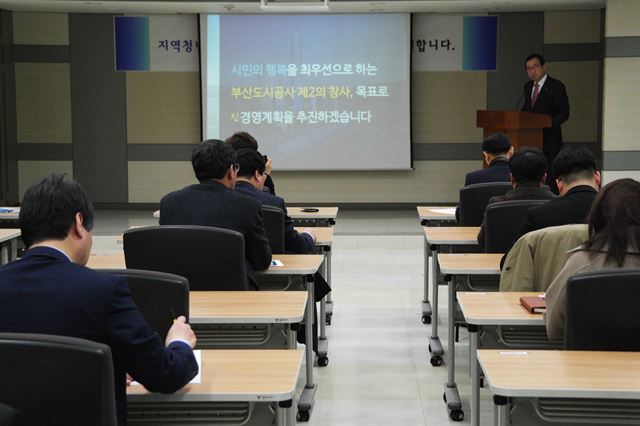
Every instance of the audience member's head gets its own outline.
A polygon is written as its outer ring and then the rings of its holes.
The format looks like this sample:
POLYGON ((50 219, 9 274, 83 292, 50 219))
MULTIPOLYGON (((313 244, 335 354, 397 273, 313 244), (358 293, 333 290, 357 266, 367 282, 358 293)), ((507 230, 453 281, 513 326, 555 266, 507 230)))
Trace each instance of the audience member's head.
POLYGON ((52 174, 27 189, 22 200, 19 216, 22 238, 27 248, 46 242, 61 242, 66 241, 70 243, 64 250, 75 263, 86 264, 90 252, 92 241, 91 231, 93 227, 94 214, 92 205, 80 184, 72 180, 65 180, 65 175, 57 174, 52 174))
POLYGON ((220 140, 212 139, 204 141, 193 150, 191 159, 193 168, 197 179, 201 182, 207 181, 212 179, 221 181, 226 186, 232 188, 235 183, 237 168, 237 155, 233 148, 228 144, 220 140))
POLYGON ((239 166, 238 179, 249 182, 257 188, 261 190, 264 185, 265 177, 265 172, 266 162, 264 158, 258 151, 250 149, 241 149, 237 151, 237 159, 239 166))
POLYGON ((496 158, 500 157, 509 158, 513 152, 513 148, 508 137, 503 134, 497 133, 489 135, 483 142, 482 147, 483 155, 487 164, 491 163, 496 158))
POLYGON ((242 131, 243 132, 237 132, 228 138, 227 138, 225 142, 232 146, 234 150, 247 149, 258 150, 258 144, 256 140, 253 136, 246 132, 242 131))
POLYGON ((596 158, 591 151, 583 147, 563 148, 553 161, 552 171, 557 183, 560 195, 564 195, 567 191, 576 186, 581 185, 588 185, 598 189, 600 184, 600 174, 597 170, 596 158))
POLYGON ((621 267, 623 263, 628 250, 637 253, 640 248, 640 183, 632 179, 626 178, 614 181, 604 186, 595 199, 587 219, 590 237, 584 247, 588 250, 594 252, 606 251, 606 262, 615 262, 621 267))
POLYGON ((534 148, 522 148, 514 153, 509 160, 509 166, 512 180, 512 184, 516 185, 523 182, 535 182, 542 186, 546 178, 547 163, 546 158, 541 150, 534 148))

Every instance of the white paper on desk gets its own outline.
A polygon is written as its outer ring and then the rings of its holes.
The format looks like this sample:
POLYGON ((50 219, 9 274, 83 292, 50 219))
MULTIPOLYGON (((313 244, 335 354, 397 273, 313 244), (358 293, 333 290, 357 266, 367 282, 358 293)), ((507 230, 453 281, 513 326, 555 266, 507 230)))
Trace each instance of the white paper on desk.
POLYGON ((428 211, 445 214, 451 215, 455 215, 456 208, 454 207, 450 207, 452 208, 429 208, 428 211))
POLYGON ((283 266, 283 262, 282 262, 279 260, 272 260, 271 265, 272 266, 283 266))
MULTIPOLYGON (((193 351, 198 367, 198 374, 188 383, 191 384, 197 384, 201 383, 202 364, 201 359, 201 350, 195 350, 193 351)), ((132 381, 130 385, 140 385, 140 383, 136 381, 132 381)))

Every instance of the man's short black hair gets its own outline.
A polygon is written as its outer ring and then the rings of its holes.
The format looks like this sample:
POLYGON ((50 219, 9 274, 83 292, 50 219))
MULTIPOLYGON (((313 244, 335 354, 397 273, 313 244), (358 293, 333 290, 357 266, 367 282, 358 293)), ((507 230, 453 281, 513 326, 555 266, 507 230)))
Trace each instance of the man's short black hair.
POLYGON ((251 149, 257 151, 258 149, 258 144, 255 138, 247 132, 241 131, 243 132, 236 132, 225 141, 233 147, 233 149, 237 151, 241 149, 251 149))
POLYGON ((499 133, 489 135, 483 142, 482 147, 483 151, 493 155, 498 155, 505 154, 511 149, 511 144, 509 139, 506 135, 499 133))
POLYGON ((64 240, 75 223, 75 217, 77 213, 81 213, 83 217, 83 226, 89 232, 93 227, 94 214, 92 205, 80 184, 72 180, 65 180, 65 174, 52 174, 28 188, 24 195, 20 209, 19 218, 22 239, 27 247, 45 240, 64 240))
POLYGON ((593 177, 597 169, 597 164, 595 156, 589 149, 582 147, 563 148, 553 161, 552 170, 555 178, 562 179, 565 183, 570 184, 577 180, 594 178, 593 177))
POLYGON ((239 166, 239 170, 238 175, 247 178, 253 176, 257 170, 261 176, 264 172, 266 167, 266 161, 260 152, 250 149, 244 149, 237 150, 237 159, 239 166))
POLYGON ((543 56, 542 55, 537 53, 533 53, 533 54, 528 55, 525 60, 525 65, 526 67, 526 63, 533 59, 537 58, 538 59, 541 66, 545 64, 545 60, 543 56))
POLYGON ((512 176, 517 183, 525 181, 529 181, 540 182, 545 174, 547 167, 547 161, 545 156, 542 151, 536 148, 523 148, 516 151, 509 159, 509 167, 512 176))
POLYGON ((213 179, 222 179, 229 168, 237 163, 236 153, 230 145, 220 140, 214 139, 204 141, 193 150, 191 159, 193 168, 197 178, 201 182, 213 179))

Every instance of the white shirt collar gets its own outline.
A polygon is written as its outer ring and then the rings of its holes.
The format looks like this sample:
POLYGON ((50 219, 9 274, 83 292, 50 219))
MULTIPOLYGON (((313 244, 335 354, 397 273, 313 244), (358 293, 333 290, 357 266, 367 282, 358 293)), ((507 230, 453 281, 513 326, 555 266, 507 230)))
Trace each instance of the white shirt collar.
POLYGON ((71 262, 72 262, 71 258, 62 250, 56 247, 50 246, 42 246, 40 247, 45 247, 56 250, 57 251, 61 253, 71 262))
MULTIPOLYGON (((546 81, 548 75, 545 72, 545 74, 540 80, 537 84, 538 84, 539 88, 539 90, 542 89, 543 86, 546 81)), ((535 87, 535 81, 534 83, 534 89, 535 87)))

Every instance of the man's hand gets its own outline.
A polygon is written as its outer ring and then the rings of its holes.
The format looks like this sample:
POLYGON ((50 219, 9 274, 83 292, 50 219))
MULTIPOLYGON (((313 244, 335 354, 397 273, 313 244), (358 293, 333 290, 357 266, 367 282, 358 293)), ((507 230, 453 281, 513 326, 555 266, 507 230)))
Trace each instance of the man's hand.
POLYGON ((188 323, 187 324, 185 316, 179 316, 174 323, 168 332, 165 342, 168 345, 172 340, 179 339, 189 342, 190 346, 193 348, 196 344, 196 338, 195 334, 188 323))
POLYGON ((265 166, 265 173, 268 175, 270 175, 272 171, 272 159, 269 157, 267 157, 267 160, 265 166))
POLYGON ((317 240, 317 237, 314 232, 313 232, 311 228, 306 228, 301 231, 308 234, 312 237, 314 244, 317 240))

